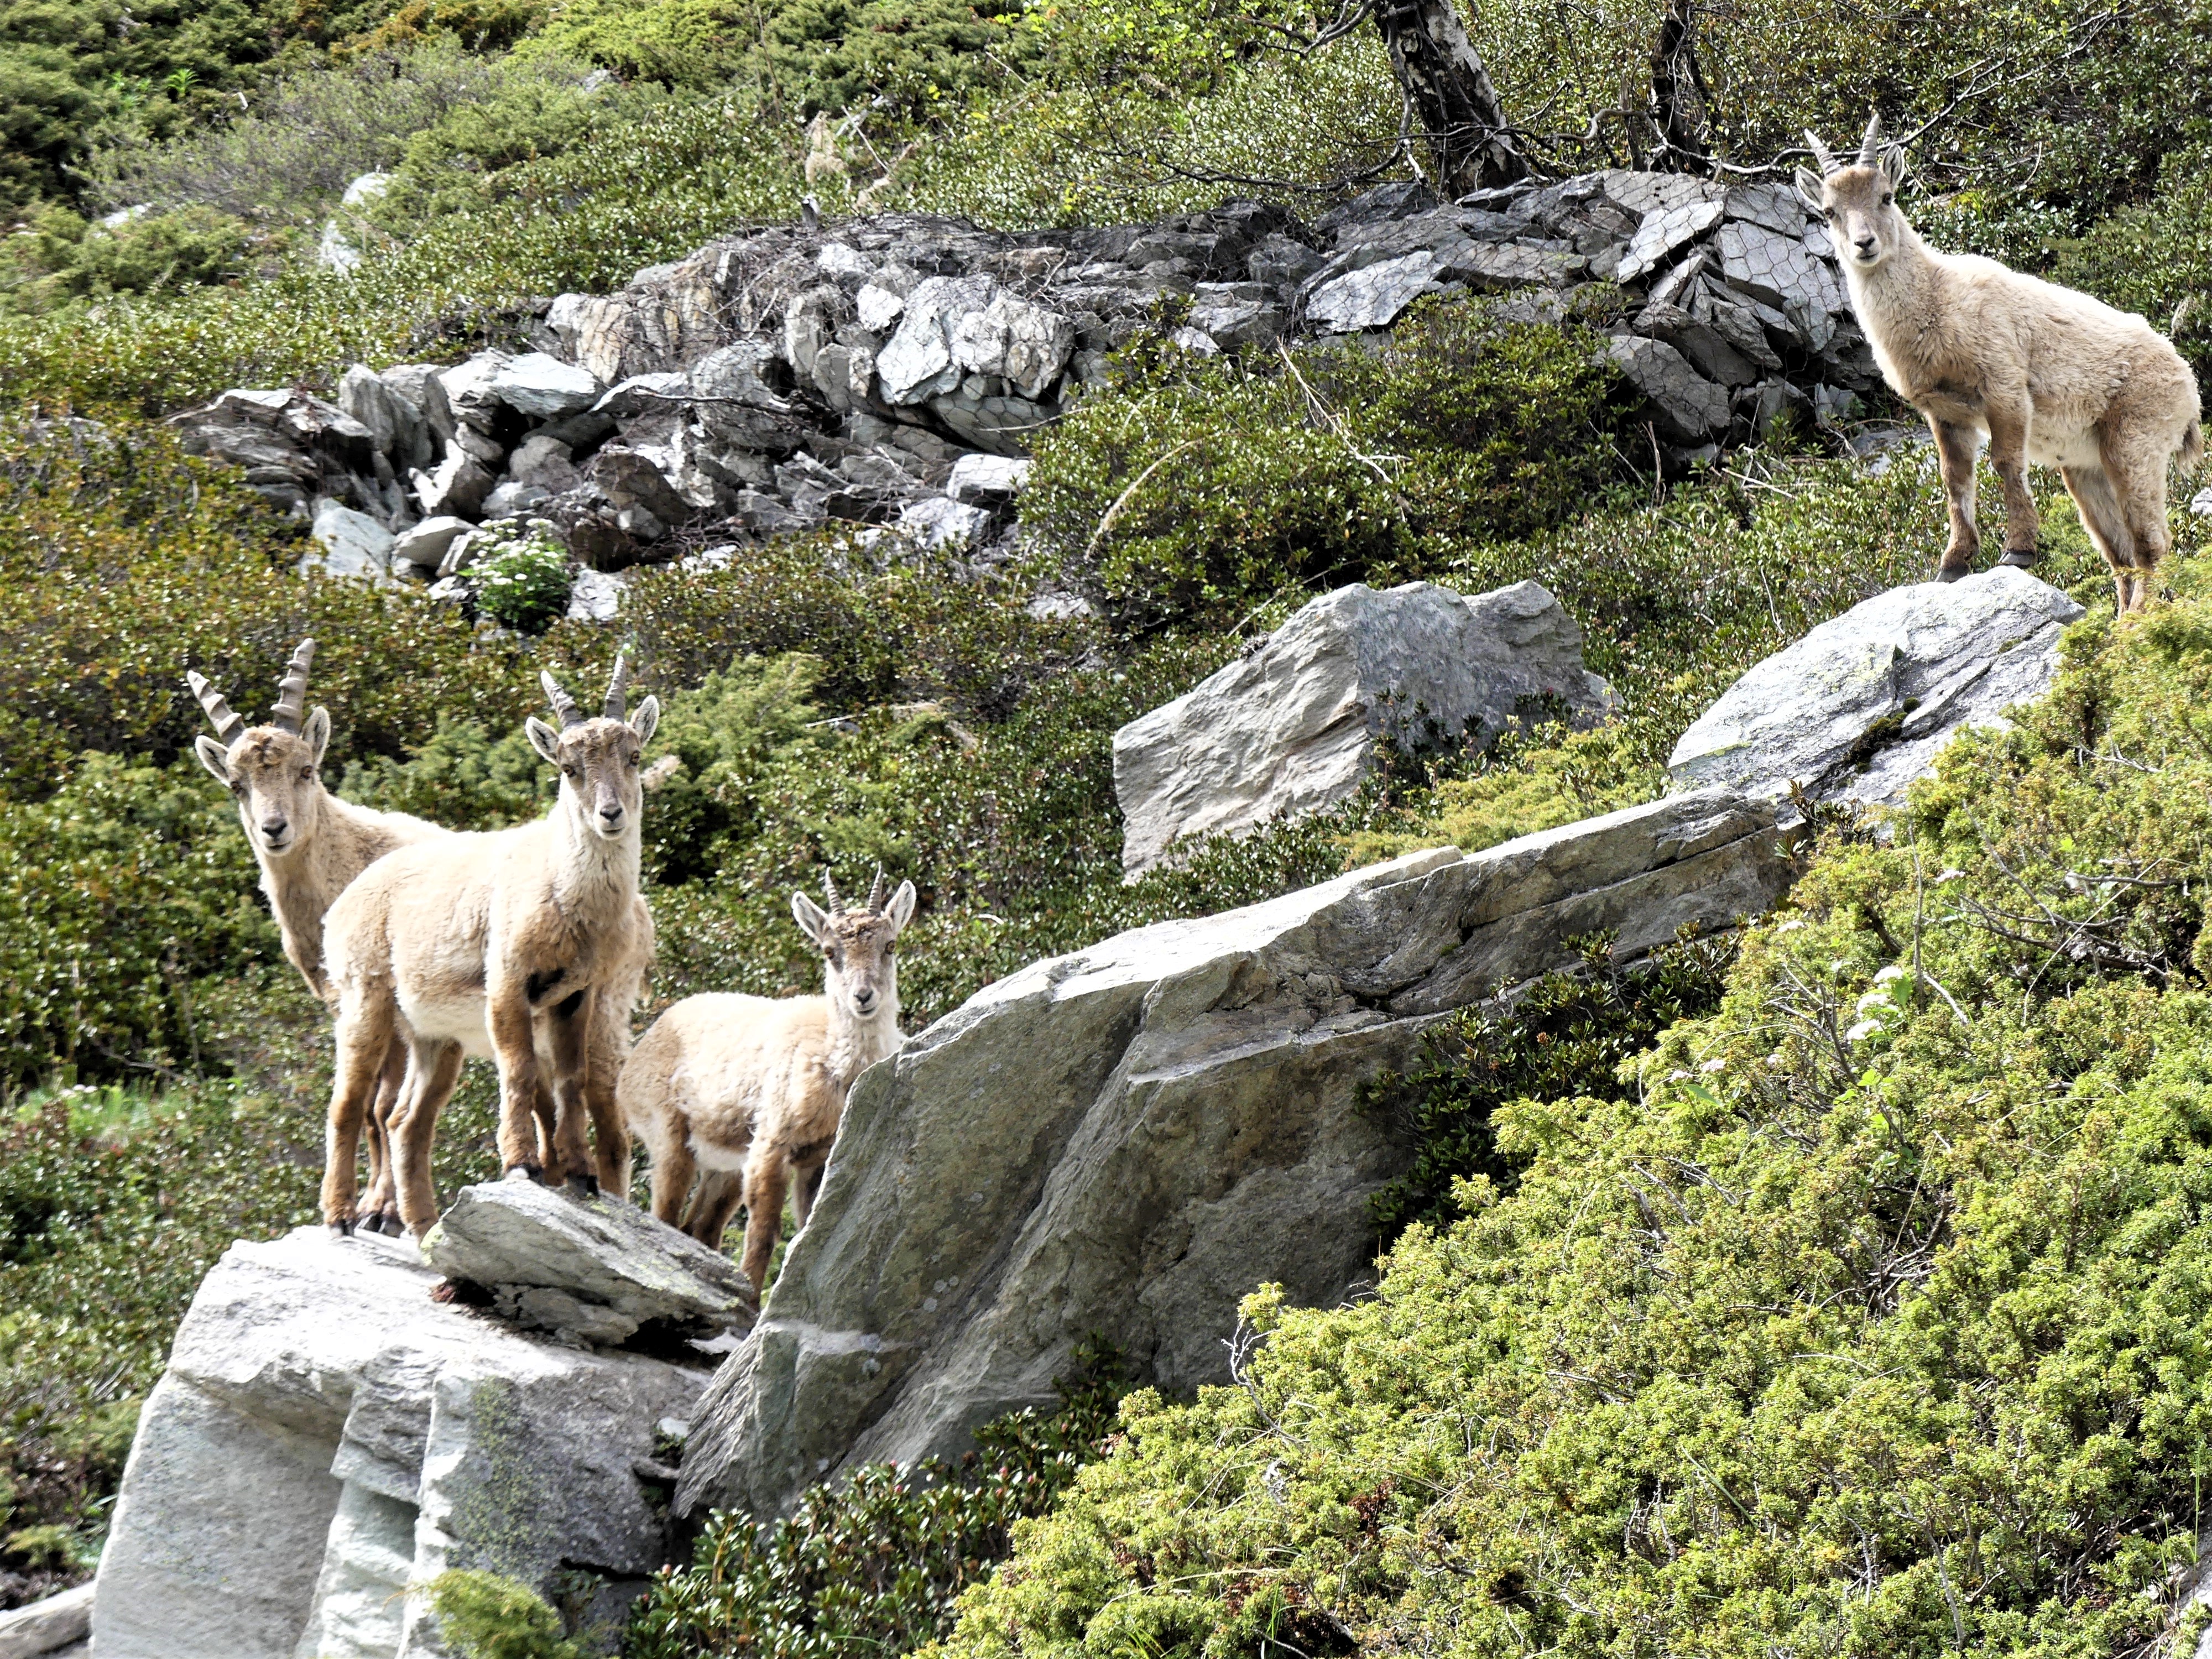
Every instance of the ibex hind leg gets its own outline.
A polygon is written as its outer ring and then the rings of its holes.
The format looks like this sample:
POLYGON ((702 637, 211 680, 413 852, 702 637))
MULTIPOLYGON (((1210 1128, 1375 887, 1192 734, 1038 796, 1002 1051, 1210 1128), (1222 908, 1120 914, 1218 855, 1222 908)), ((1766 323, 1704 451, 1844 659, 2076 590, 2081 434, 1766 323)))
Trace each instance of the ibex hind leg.
POLYGON ((2112 477, 2103 466, 2071 466, 2061 468, 2061 476, 2075 505, 2084 529, 2112 571, 2118 611, 2124 614, 2130 611, 2135 583, 2136 558, 2136 543, 2112 477))
POLYGON ((1981 435, 1971 427, 1936 420, 1931 416, 1929 422, 1936 442, 1945 493, 1949 529, 1948 539, 1936 573, 1937 580, 1953 581, 1972 574, 1979 546, 1979 534, 1976 520, 1976 467, 1981 435))
POLYGON ((2132 611, 2143 611, 2153 595, 2158 563, 2172 547, 2172 533, 2166 513, 2166 456, 2123 458, 2116 454, 2108 458, 2106 471, 2118 495, 2121 514, 2134 542, 2132 611))
POLYGON ((711 1249, 720 1249, 724 1235, 744 1198, 743 1178, 733 1170, 710 1170, 705 1172, 693 1197, 684 1223, 684 1231, 711 1249))
POLYGON ((549 1185, 561 1184, 564 1176, 568 1190, 580 1196, 595 1195, 600 1188, 588 1135, 590 1109, 586 1097, 591 1000, 587 992, 579 992, 544 1014, 547 1066, 554 1105, 550 1139, 552 1156, 545 1160, 545 1177, 549 1185))
POLYGON ((395 1236, 404 1231, 397 1200, 397 1177, 392 1147, 392 1127, 407 1084, 408 1042, 396 1036, 389 1048, 374 1102, 365 1127, 369 1155, 370 1176, 368 1188, 360 1203, 361 1224, 368 1231, 395 1236))
POLYGON ((437 1122, 459 1079, 465 1056, 458 1044, 420 1039, 412 1045, 408 1076, 409 1086, 398 1106, 392 1128, 392 1147, 399 1212, 404 1230, 420 1237, 434 1224, 440 1213, 430 1158, 437 1122))

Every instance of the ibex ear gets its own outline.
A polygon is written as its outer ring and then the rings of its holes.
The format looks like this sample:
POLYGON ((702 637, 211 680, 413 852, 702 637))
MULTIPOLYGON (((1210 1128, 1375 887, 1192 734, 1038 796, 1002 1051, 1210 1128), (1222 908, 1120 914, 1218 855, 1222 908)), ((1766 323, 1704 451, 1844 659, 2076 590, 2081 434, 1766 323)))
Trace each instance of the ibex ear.
POLYGON ((798 926, 811 940, 819 943, 829 920, 827 914, 805 893, 794 891, 792 901, 792 911, 798 926))
POLYGON ((657 696, 648 696, 629 718, 629 725, 641 744, 649 742, 657 726, 659 714, 657 696))
POLYGON ((327 747, 331 726, 331 717, 326 708, 319 705, 311 713, 303 728, 302 736, 310 747, 315 763, 319 767, 327 747))
POLYGON ((1881 157, 1881 169, 1893 185, 1900 185, 1905 180, 1908 171, 1905 149, 1902 144, 1892 144, 1884 149, 1881 157))
POLYGON ((194 751, 205 769, 227 787, 232 787, 233 780, 228 763, 228 751, 221 743, 210 736, 201 734, 195 738, 194 751))
POLYGON ((1804 204, 1816 215, 1825 215, 1824 186, 1820 177, 1808 169, 1801 167, 1796 170, 1794 180, 1797 192, 1804 204))
POLYGON ((532 747, 548 763, 558 766, 560 763, 557 733, 542 720, 533 716, 526 720, 526 732, 532 747))
POLYGON ((895 933, 902 931, 912 920, 918 901, 916 890, 910 879, 902 883, 884 909, 884 915, 893 923, 895 933))

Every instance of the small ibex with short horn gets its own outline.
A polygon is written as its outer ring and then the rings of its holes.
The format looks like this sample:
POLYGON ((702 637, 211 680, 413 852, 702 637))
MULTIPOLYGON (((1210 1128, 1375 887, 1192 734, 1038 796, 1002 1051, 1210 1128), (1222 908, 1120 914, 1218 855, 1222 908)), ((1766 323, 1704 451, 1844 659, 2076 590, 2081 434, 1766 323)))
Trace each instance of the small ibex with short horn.
POLYGON ((865 906, 847 908, 825 877, 826 911, 802 892, 793 895, 793 918, 823 956, 824 994, 774 999, 732 994, 694 994, 669 1007, 639 1041, 621 1075, 618 1094, 624 1121, 651 1152, 652 1206, 656 1216, 714 1247, 739 1202, 748 1211, 741 1265, 757 1291, 763 1291, 788 1191, 801 1228, 809 1218, 854 1081, 865 1069, 896 1052, 902 1043, 895 942, 915 913, 916 889, 905 881, 886 903, 880 870, 865 906))
POLYGON ((450 1096, 465 1053, 495 1059, 501 1085, 499 1150, 507 1174, 627 1194, 629 1153, 614 1092, 630 1017, 653 954, 653 925, 640 890, 641 752, 657 726, 658 702, 650 696, 626 719, 627 667, 618 660, 601 716, 587 718, 549 673, 540 678, 562 724, 558 731, 533 717, 526 726, 532 746, 560 772, 559 798, 545 818, 501 831, 461 834, 398 851, 367 870, 333 904, 325 927, 329 972, 338 997, 337 1050, 323 1196, 325 1221, 344 1232, 356 1217, 352 1159, 381 1055, 397 1033, 410 1045, 410 1076, 392 1129, 401 1218, 419 1236, 437 1218, 428 1156, 439 1113, 450 1096), (595 1159, 586 1128, 587 1115, 599 1143, 595 1159))
POLYGON ((1879 115, 1869 122, 1856 161, 1840 165, 1814 134, 1806 135, 1823 173, 1797 172, 1799 194, 1827 222, 1854 307, 1887 384, 1927 418, 1936 441, 1949 507, 1950 535, 1936 574, 1947 582, 1970 574, 1980 542, 1975 516, 1975 462, 1982 437, 2005 489, 2005 565, 2025 568, 2037 562, 2038 516, 2024 474, 2027 463, 2057 466, 2088 534, 2111 566, 2121 612, 2143 609, 2157 562, 2172 544, 2166 508, 2168 465, 2176 453, 2190 466, 2203 458, 2199 392, 2188 364, 2142 317, 2121 313, 2080 293, 2021 274, 1985 258, 1936 252, 1920 240, 1895 204, 1905 169, 1902 145, 1883 145, 1879 115))
MULTIPOLYGON (((199 736, 194 748, 204 767, 231 792, 260 871, 261 884, 279 927, 284 953, 318 998, 333 1000, 324 958, 323 921, 333 902, 365 868, 390 851, 448 834, 438 826, 403 813, 380 811, 345 801, 325 790, 319 771, 331 733, 331 716, 322 706, 303 713, 308 673, 317 644, 308 638, 296 647, 268 723, 249 726, 204 675, 189 672, 187 683, 215 727, 215 737, 199 736)), ((407 1049, 397 1038, 386 1046, 368 1119, 370 1187, 362 1209, 372 1231, 400 1231, 387 1128, 402 1087, 407 1049)))

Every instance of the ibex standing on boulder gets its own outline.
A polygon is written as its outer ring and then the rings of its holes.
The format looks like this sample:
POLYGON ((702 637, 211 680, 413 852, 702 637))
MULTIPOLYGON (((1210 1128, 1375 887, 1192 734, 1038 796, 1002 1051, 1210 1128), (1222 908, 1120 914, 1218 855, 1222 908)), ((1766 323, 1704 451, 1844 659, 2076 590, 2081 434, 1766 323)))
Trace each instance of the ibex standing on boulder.
POLYGON ((330 910, 325 944, 338 1001, 338 1059, 331 1099, 323 1204, 325 1223, 343 1232, 354 1220, 352 1158, 381 1054, 397 1033, 411 1045, 410 1086, 392 1127, 400 1212, 406 1226, 420 1235, 437 1216, 428 1158, 438 1113, 450 1095, 465 1053, 494 1058, 501 1080, 500 1153, 509 1176, 568 1180, 574 1190, 627 1192, 629 1148, 613 1092, 629 1013, 652 956, 653 923, 640 891, 641 751, 658 723, 654 698, 625 720, 626 668, 618 661, 601 717, 587 718, 549 674, 541 677, 562 728, 532 719, 526 728, 535 749, 560 771, 559 799, 546 818, 499 832, 462 834, 395 853, 366 871, 330 910), (585 1123, 587 1115, 598 1135, 597 1174, 585 1123), (553 1120, 542 1142, 538 1130, 549 1105, 553 1120))
MULTIPOLYGON (((269 723, 249 727, 202 674, 189 672, 188 684, 215 727, 215 736, 198 738, 194 750, 204 768, 232 792, 260 871, 262 886, 279 927, 285 954, 319 999, 333 1000, 324 959, 324 921, 331 903, 365 868, 390 851, 448 833, 413 816, 362 808, 327 793, 319 773, 331 732, 331 715, 320 706, 302 715, 314 640, 301 641, 291 659, 269 723)), ((401 1090, 408 1048, 397 1038, 386 1048, 368 1121, 371 1184, 362 1208, 371 1227, 396 1234, 401 1230, 388 1147, 388 1124, 401 1090)))
POLYGON ((880 872, 866 906, 848 908, 826 878, 827 912, 801 892, 793 895, 793 917, 824 957, 824 995, 772 999, 732 994, 696 994, 669 1007, 640 1040, 622 1073, 618 1093, 624 1120, 651 1152, 653 1209, 657 1217, 714 1246, 740 1200, 748 1210, 741 1266, 762 1291, 788 1191, 802 1228, 809 1217, 854 1080, 867 1067, 896 1051, 902 1042, 894 942, 915 914, 916 892, 906 881, 885 904, 880 872), (706 1173, 694 1198, 692 1182, 702 1168, 706 1173))
POLYGON ((2005 564, 2027 568, 2037 561, 2037 513, 2024 476, 2027 463, 2057 466, 2088 533, 2112 568, 2120 611, 2141 611, 2158 560, 2172 544, 2166 512, 2167 468, 2175 453, 2191 465, 2203 457, 2198 389, 2188 364, 2142 317, 2122 313, 2082 294, 2021 275, 1984 258, 1936 252, 1919 239, 1894 204, 1905 171, 1902 146, 1882 146, 1879 116, 1869 123, 1856 161, 1840 167, 1815 135, 1807 135, 1824 175, 1797 173, 1799 193, 1827 222, 1855 309, 1887 384, 1927 418, 1936 442, 1949 507, 1950 537, 1936 574, 1946 581, 1970 574, 1980 542, 1975 519, 1975 455, 1984 434, 2005 491, 2005 564))

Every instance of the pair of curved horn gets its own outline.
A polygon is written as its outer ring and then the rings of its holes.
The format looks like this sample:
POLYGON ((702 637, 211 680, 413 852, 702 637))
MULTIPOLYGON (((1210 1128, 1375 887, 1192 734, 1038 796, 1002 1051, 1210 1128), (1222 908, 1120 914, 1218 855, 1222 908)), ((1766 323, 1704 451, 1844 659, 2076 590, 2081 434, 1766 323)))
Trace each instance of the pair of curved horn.
MULTIPOLYGON (((279 693, 270 722, 276 730, 299 736, 305 716, 305 699, 308 672, 317 645, 313 638, 300 641, 280 682, 279 693)), ((188 684, 214 726, 217 740, 228 747, 246 728, 246 721, 232 709, 222 694, 197 671, 187 672, 188 684)))
MULTIPOLYGON (((888 880, 879 863, 876 869, 869 898, 861 911, 867 914, 881 914, 888 880)), ((824 877, 824 891, 829 902, 829 912, 834 915, 844 911, 846 907, 836 887, 830 873, 825 869, 824 877)))
MULTIPOLYGON (((1877 111, 1870 117, 1855 165, 1873 166, 1878 162, 1882 136, 1881 118, 1877 111)), ((1824 176, 1839 171, 1839 164, 1818 136, 1808 130, 1804 135, 1824 176)))
MULTIPOLYGON (((587 722, 589 718, 548 671, 541 670, 541 684, 564 731, 587 722)), ((629 678, 626 655, 618 655, 603 707, 603 718, 620 720, 626 717, 629 678)))

